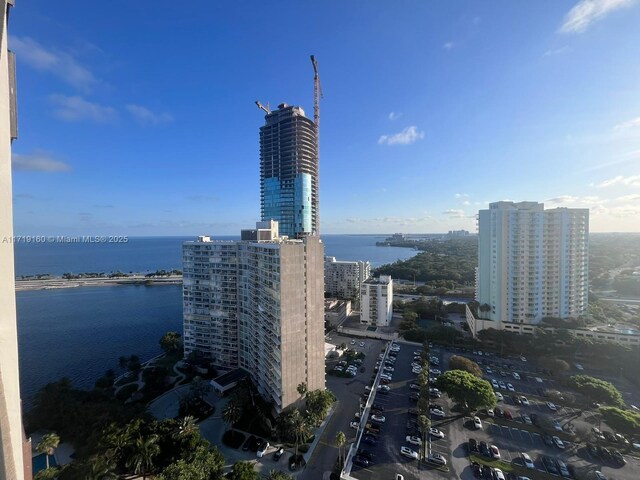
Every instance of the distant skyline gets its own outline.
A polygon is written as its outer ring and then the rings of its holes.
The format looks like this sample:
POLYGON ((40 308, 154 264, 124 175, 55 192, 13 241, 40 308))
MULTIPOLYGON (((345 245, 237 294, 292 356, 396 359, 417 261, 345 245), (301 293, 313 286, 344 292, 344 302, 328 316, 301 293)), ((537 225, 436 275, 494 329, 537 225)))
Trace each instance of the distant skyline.
POLYGON ((197 0, 179 6, 167 0, 113 3, 69 1, 62 5, 43 0, 32 0, 12 12, 9 46, 17 55, 19 138, 13 145, 14 230, 17 235, 236 235, 260 218, 259 130, 265 115, 252 102, 299 105, 313 119, 313 71, 308 55, 317 56, 324 94, 321 106, 320 212, 322 233, 440 233, 460 229, 476 232, 475 215, 491 202, 503 200, 544 202, 546 209, 558 206, 589 208, 591 231, 640 231, 640 4, 640 0, 586 0, 407 2, 262 2, 216 3, 197 0))

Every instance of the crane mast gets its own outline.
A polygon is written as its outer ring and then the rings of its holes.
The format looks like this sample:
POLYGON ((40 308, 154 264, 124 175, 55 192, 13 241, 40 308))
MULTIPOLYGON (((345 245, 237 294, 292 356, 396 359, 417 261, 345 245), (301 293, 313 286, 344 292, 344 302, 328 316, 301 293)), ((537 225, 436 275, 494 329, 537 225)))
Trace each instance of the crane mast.
POLYGON ((315 207, 316 219, 315 223, 316 229, 315 234, 320 236, 320 225, 319 202, 320 187, 319 184, 319 139, 320 117, 320 98, 323 98, 323 93, 321 87, 317 61, 314 55, 311 55, 310 57, 314 72, 314 122, 316 126, 316 146, 317 168, 317 172, 316 179, 317 189, 315 203, 315 207))

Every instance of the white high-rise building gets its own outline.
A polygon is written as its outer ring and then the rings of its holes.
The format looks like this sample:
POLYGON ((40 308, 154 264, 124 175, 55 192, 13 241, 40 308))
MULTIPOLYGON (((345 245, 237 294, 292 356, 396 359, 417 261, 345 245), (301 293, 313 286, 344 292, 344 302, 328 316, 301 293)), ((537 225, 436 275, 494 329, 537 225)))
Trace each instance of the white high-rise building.
POLYGON ((24 439, 20 393, 18 351, 16 317, 12 206, 11 147, 12 142, 17 136, 16 90, 15 77, 15 57, 8 47, 8 12, 14 0, 1 0, 0 5, 0 475, 0 479, 22 480, 31 478, 30 444, 24 439))
POLYGON ((386 275, 382 275, 378 278, 371 278, 362 283, 360 299, 360 311, 361 309, 360 323, 365 324, 379 326, 388 326, 392 319, 393 307, 393 282, 391 276, 386 275))
POLYGON ((335 297, 345 299, 358 299, 361 285, 370 275, 370 262, 366 261, 339 261, 334 257, 326 256, 324 264, 325 286, 325 293, 331 297, 335 297))
POLYGON ((298 385, 305 382, 309 390, 325 389, 324 340, 324 301, 323 268, 324 246, 318 236, 307 236, 295 240, 278 236, 278 223, 274 221, 257 222, 256 230, 242 230, 241 241, 218 241, 205 237, 183 244, 183 291, 185 356, 196 350, 221 370, 230 370, 240 367, 247 371, 263 397, 274 405, 274 409, 278 412, 299 400, 298 385))
POLYGON ((545 317, 570 318, 588 314, 588 250, 589 216, 588 209, 576 209, 560 208, 545 210, 543 203, 529 202, 492 202, 487 210, 481 210, 478 215, 479 241, 476 299, 480 304, 479 317, 497 322, 537 324, 545 317))

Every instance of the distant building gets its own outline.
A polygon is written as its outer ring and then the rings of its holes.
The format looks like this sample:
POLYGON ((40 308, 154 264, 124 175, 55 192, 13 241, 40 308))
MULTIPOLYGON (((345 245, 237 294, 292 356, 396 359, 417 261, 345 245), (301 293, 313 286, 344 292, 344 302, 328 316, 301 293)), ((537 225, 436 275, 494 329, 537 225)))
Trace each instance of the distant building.
POLYGON ((22 408, 20 394, 18 345, 16 318, 14 256, 13 241, 12 200, 11 161, 12 155, 11 149, 12 141, 17 138, 17 125, 15 67, 15 56, 8 48, 8 22, 9 10, 14 4, 13 0, 0 2, 0 82, 0 224, 0 272, 0 479, 23 480, 31 478, 31 443, 25 439, 22 423, 22 408))
POLYGON ((273 404, 278 413, 301 398, 296 387, 304 381, 310 390, 325 388, 324 363, 324 301, 323 268, 324 246, 318 236, 307 236, 302 239, 287 239, 279 236, 277 221, 257 222, 255 229, 241 231, 241 241, 216 241, 201 236, 197 241, 185 242, 183 246, 183 295, 185 356, 196 350, 219 369, 229 371, 239 367, 247 371, 263 397, 273 404))
MULTIPOLYGON (((479 212, 479 242, 476 299, 480 304, 479 317, 493 322, 527 324, 538 324, 546 317, 566 318, 582 316, 588 314, 588 250, 589 216, 588 209, 558 208, 544 211, 544 204, 533 202, 497 202, 490 204, 490 208, 479 212)), ((492 328, 501 328, 497 325, 492 328)))
POLYGON ((326 256, 324 262, 325 288, 325 294, 331 297, 335 297, 345 299, 358 299, 361 285, 370 275, 370 263, 363 261, 339 261, 334 257, 326 256))
POLYGON ((351 300, 342 300, 333 298, 335 299, 325 299, 325 325, 328 327, 334 328, 344 323, 351 314, 351 300))
POLYGON ((465 237, 470 236, 470 232, 466 230, 456 230, 454 231, 449 231, 447 235, 450 238, 454 238, 465 237))
POLYGON ((279 105, 277 110, 268 113, 265 117, 265 125, 260 128, 260 177, 261 199, 261 217, 263 221, 274 220, 279 222, 280 235, 296 238, 309 234, 318 234, 318 184, 317 129, 315 123, 306 117, 301 107, 284 104, 279 105))
POLYGON ((392 320, 393 288, 393 282, 391 276, 386 275, 382 275, 378 278, 371 278, 365 281, 361 286, 360 307, 361 312, 360 323, 365 324, 379 326, 388 326, 392 320))

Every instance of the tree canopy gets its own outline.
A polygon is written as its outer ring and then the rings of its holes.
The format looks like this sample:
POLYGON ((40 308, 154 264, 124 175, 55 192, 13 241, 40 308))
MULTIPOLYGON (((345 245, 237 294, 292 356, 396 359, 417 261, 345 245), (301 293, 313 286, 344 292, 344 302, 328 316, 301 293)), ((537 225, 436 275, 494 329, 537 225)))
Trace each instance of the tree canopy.
POLYGON ((449 370, 440 376, 437 381, 437 387, 446 393, 457 403, 466 407, 467 409, 472 410, 482 407, 486 407, 491 408, 495 406, 496 400, 494 392, 490 383, 468 372, 460 370, 449 370))
POLYGON ((593 377, 585 375, 575 375, 570 378, 570 384, 580 393, 584 395, 589 399, 595 402, 600 402, 609 404, 615 406, 620 406, 624 404, 622 395, 616 387, 609 382, 593 377))
POLYGON ((472 374, 477 377, 481 378, 483 374, 481 369, 479 365, 475 362, 465 357, 455 355, 450 357, 449 362, 449 368, 455 370, 460 370, 465 371, 472 374))
POLYGON ((637 412, 629 410, 624 410, 614 407, 601 407, 600 411, 605 421, 612 429, 628 434, 636 434, 640 429, 640 412, 637 412))

